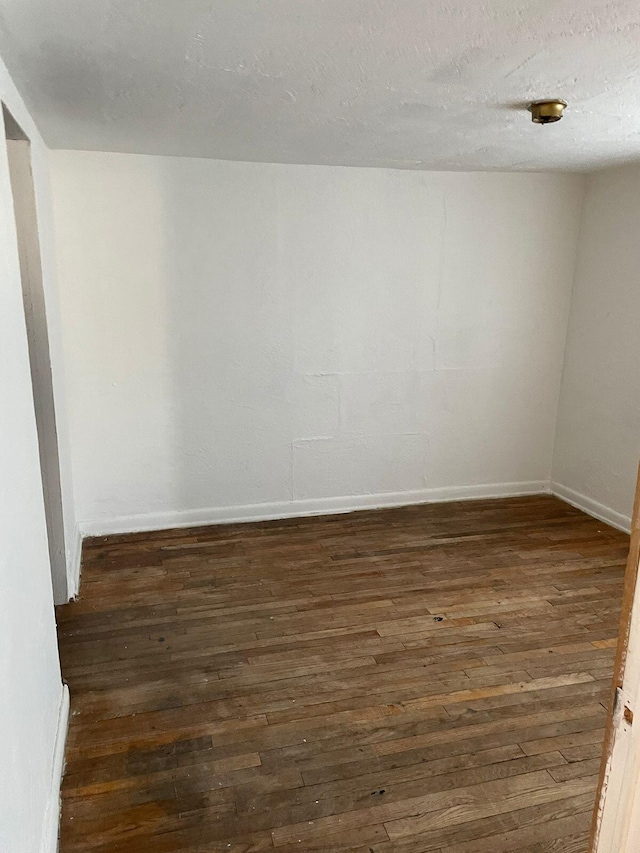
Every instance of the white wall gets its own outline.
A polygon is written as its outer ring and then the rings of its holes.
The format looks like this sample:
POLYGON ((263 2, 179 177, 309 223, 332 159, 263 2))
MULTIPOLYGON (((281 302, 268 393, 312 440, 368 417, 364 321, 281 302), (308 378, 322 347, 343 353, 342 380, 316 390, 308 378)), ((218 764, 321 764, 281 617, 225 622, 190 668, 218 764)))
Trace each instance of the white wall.
POLYGON ((52 577, 54 600, 62 603, 69 599, 67 552, 65 537, 65 522, 61 494, 60 465, 47 317, 43 286, 35 195, 31 165, 31 147, 29 141, 8 139, 7 153, 16 225, 31 376, 39 449, 40 466, 45 504, 49 558, 52 577))
POLYGON ((581 177, 531 174, 418 173, 351 168, 272 165, 80 152, 51 152, 77 508, 84 531, 96 533, 219 519, 255 517, 448 497, 543 490, 549 478, 582 187, 581 177))
MULTIPOLYGON (((59 732, 64 732, 67 706, 59 669, 37 439, 30 376, 14 216, 5 144, 0 143, 0 387, 2 394, 0 414, 0 622, 0 850, 7 853, 47 853, 54 850, 58 818, 58 798, 61 764, 59 732)), ((43 144, 0 61, 0 96, 32 140, 34 176, 42 228, 43 268, 50 294, 52 229, 46 215, 48 202, 46 166, 43 144)))
POLYGON ((637 330, 640 310, 640 167, 632 167, 596 173, 588 178, 577 259, 553 469, 554 487, 561 495, 613 523, 628 529, 631 513, 640 448, 640 337, 637 330))
POLYGON ((13 98, 4 98, 5 103, 28 137, 29 142, 8 140, 6 147, 11 185, 9 198, 11 216, 20 220, 19 256, 22 266, 21 275, 27 276, 26 289, 29 306, 32 353, 32 377, 38 398, 37 412, 45 425, 46 440, 40 452, 47 469, 45 488, 55 488, 57 498, 51 501, 50 528, 62 525, 62 530, 57 529, 50 545, 55 600, 58 605, 74 597, 78 590, 81 550, 81 542, 74 508, 71 457, 67 416, 60 316, 55 272, 54 235, 47 150, 35 126, 19 102, 12 111, 13 98))

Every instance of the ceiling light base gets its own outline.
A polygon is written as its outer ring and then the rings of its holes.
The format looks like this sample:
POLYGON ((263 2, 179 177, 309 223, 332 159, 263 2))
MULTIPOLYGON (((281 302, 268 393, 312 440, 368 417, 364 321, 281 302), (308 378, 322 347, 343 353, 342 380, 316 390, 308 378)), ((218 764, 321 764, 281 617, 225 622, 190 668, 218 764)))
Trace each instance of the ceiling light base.
POLYGON ((532 115, 532 122, 542 124, 552 123, 560 120, 563 116, 564 111, 567 106, 567 102, 560 99, 548 99, 535 101, 529 104, 528 109, 532 115))

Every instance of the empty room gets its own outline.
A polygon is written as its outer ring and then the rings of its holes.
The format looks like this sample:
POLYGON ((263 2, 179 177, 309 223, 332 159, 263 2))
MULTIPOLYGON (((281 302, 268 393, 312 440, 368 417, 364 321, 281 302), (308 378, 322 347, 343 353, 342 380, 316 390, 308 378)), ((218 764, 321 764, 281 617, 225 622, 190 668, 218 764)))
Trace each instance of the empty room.
POLYGON ((446 3, 417 0, 3 0, 0 4, 0 96, 5 137, 0 153, 0 479, 0 853, 635 853, 640 835, 640 738, 633 720, 640 698, 640 491, 637 487, 640 433, 640 4, 626 0, 452 0, 446 3))

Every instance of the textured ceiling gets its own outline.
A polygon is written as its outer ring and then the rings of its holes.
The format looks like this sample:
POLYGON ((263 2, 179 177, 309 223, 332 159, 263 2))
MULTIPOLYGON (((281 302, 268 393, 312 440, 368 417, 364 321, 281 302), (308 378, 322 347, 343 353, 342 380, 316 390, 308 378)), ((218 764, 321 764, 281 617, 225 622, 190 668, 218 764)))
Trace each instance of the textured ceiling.
POLYGON ((0 51, 50 146, 57 147, 277 162, 386 166, 425 169, 588 169, 640 159, 640 0, 563 0, 182 0, 2 0, 0 7, 0 51), (527 100, 551 96, 565 97, 570 107, 561 123, 544 127, 533 125, 523 107, 527 100))

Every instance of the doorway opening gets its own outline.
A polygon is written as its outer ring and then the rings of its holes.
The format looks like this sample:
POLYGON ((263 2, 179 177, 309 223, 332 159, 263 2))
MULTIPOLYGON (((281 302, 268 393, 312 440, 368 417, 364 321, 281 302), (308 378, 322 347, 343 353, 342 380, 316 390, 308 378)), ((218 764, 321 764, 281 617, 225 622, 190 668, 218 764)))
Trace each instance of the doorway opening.
POLYGON ((61 484, 56 420, 45 299, 44 295, 36 203, 32 170, 30 140, 3 103, 2 105, 7 153, 15 218, 32 387, 39 448, 39 453, 53 591, 56 603, 67 601, 68 597, 61 484))

